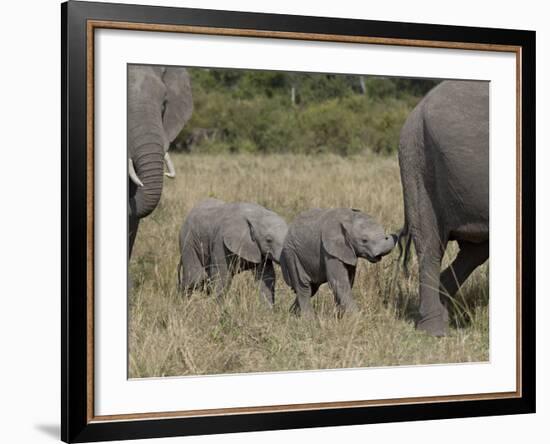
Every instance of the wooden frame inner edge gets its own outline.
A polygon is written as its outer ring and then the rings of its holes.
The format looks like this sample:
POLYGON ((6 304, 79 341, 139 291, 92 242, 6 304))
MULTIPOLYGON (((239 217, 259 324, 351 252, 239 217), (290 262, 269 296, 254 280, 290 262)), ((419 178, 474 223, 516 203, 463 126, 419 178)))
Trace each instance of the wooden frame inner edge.
POLYGON ((417 403, 433 403, 518 398, 522 396, 522 344, 521 325, 522 321, 521 302, 522 296, 521 281, 522 271, 521 266, 522 250, 521 233, 522 225, 521 202, 522 167, 521 162, 522 140, 522 110, 521 106, 522 92, 522 50, 522 46, 478 43, 389 38, 259 30, 125 22, 121 21, 87 20, 87 70, 87 149, 87 260, 87 422, 91 423, 146 419, 177 418, 204 416, 214 416, 310 410, 322 410, 340 408, 354 408, 374 406, 403 405, 417 403), (348 401, 227 408, 107 415, 95 416, 94 411, 94 157, 94 32, 96 28, 165 32, 172 32, 211 35, 269 38, 405 46, 451 49, 458 49, 516 53, 516 254, 516 391, 481 394, 471 394, 444 396, 433 396, 372 400, 348 401))

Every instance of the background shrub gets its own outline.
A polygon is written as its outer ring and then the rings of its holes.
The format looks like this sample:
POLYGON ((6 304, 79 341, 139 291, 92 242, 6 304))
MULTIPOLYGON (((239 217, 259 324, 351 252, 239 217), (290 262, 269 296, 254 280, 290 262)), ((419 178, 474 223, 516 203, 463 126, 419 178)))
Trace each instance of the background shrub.
POLYGON ((192 118, 179 135, 173 147, 175 151, 210 153, 300 153, 304 154, 331 153, 347 156, 368 151, 380 154, 392 154, 397 150, 400 130, 408 114, 418 102, 437 82, 432 80, 371 77, 352 75, 318 74, 225 69, 189 68, 192 80, 194 103, 194 112, 192 118))

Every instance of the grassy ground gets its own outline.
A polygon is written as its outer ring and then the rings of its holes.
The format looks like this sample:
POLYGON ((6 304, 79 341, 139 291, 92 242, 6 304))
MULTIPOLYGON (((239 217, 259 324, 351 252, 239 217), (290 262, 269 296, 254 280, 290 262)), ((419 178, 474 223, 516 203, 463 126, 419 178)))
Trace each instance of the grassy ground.
MULTIPOLYGON (((449 337, 436 339, 414 330, 418 287, 416 258, 413 253, 409 278, 397 269, 398 249, 375 265, 360 259, 353 294, 360 309, 359 314, 337 319, 332 294, 325 284, 312 300, 318 319, 308 322, 291 315, 288 309, 295 298, 278 273, 275 307, 271 309, 259 298, 251 274, 243 273, 237 276, 224 302, 220 304, 212 297, 199 292, 184 300, 176 291, 176 267, 179 259, 178 234, 183 218, 197 202, 209 196, 229 201, 246 201, 257 202, 277 212, 290 222, 299 211, 314 207, 355 207, 371 214, 390 231, 401 227, 403 215, 399 170, 396 159, 364 155, 344 158, 332 155, 306 156, 284 154, 261 157, 253 155, 173 155, 178 175, 174 181, 166 180, 161 203, 152 215, 141 222, 130 266, 130 277, 133 283, 129 296, 129 376, 133 378, 145 377, 378 366, 487 361, 489 356, 488 288, 488 265, 479 268, 460 291, 449 337)), ((450 245, 446 263, 455 255, 456 247, 450 245)))

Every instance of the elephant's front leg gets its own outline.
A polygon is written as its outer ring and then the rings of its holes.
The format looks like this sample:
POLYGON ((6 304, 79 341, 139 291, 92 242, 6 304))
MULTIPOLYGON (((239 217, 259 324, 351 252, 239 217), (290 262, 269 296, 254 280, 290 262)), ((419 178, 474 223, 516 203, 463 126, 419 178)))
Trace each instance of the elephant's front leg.
POLYGON ((264 263, 255 267, 254 270, 254 274, 256 282, 259 283, 260 289, 260 297, 268 301, 271 306, 275 303, 275 285, 276 281, 275 272, 272 261, 269 260, 264 263))
POLYGON ((131 216, 129 216, 128 221, 128 232, 129 236, 128 241, 128 257, 130 260, 132 252, 134 243, 136 238, 139 226, 140 220, 139 218, 131 216))
POLYGON ((355 267, 346 266, 342 261, 334 257, 327 255, 325 261, 327 280, 333 292, 340 314, 342 314, 347 311, 357 311, 357 306, 352 296, 352 283, 355 273, 355 267))
POLYGON ((210 292, 214 294, 216 298, 220 301, 222 301, 225 295, 230 288, 233 276, 231 272, 227 266, 215 265, 217 266, 212 267, 209 279, 211 288, 210 292))

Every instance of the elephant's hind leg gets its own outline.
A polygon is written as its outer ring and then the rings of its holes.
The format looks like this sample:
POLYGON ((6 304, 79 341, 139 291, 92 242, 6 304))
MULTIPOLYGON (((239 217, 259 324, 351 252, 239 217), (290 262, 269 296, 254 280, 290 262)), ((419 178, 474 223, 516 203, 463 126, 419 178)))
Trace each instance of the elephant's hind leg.
POLYGON ((441 286, 440 290, 443 298, 454 296, 460 287, 477 267, 485 262, 489 256, 489 241, 481 243, 459 242, 460 250, 452 264, 441 273, 441 286))
POLYGON ((447 239, 438 228, 435 216, 426 209, 421 220, 419 229, 413 231, 413 238, 418 255, 420 288, 420 302, 419 311, 420 317, 416 325, 417 329, 422 330, 433 336, 446 336, 448 329, 448 312, 446 307, 441 301, 439 290, 440 285, 441 262, 447 243, 447 239))
POLYGON ((296 295, 296 298, 290 309, 291 312, 297 315, 300 314, 306 318, 312 318, 314 314, 313 308, 311 303, 311 299, 317 292, 321 284, 315 284, 310 282, 308 283, 301 283, 294 286, 294 291, 296 295))
POLYGON ((330 257, 326 259, 326 272, 328 282, 333 292, 340 316, 347 311, 357 311, 357 306, 352 297, 352 287, 355 276, 355 267, 347 266, 338 259, 330 257))
POLYGON ((178 290, 186 295, 190 295, 194 291, 202 289, 207 278, 206 271, 196 255, 185 254, 181 256, 178 268, 178 290))
POLYGON ((298 258, 293 254, 288 254, 281 265, 285 278, 286 283, 292 288, 296 296, 295 300, 290 308, 290 312, 296 315, 312 318, 314 314, 310 299, 317 291, 320 285, 312 283, 310 278, 303 268, 298 258))
POLYGON ((183 278, 180 285, 180 291, 186 295, 190 296, 193 291, 202 291, 207 278, 206 274, 202 268, 200 271, 198 269, 193 275, 183 278))
POLYGON ((419 256, 420 280, 420 308, 419 306, 420 317, 416 325, 417 328, 426 332, 434 336, 446 336, 448 328, 448 312, 446 306, 440 301, 439 286, 439 278, 442 254, 434 248, 419 256))

